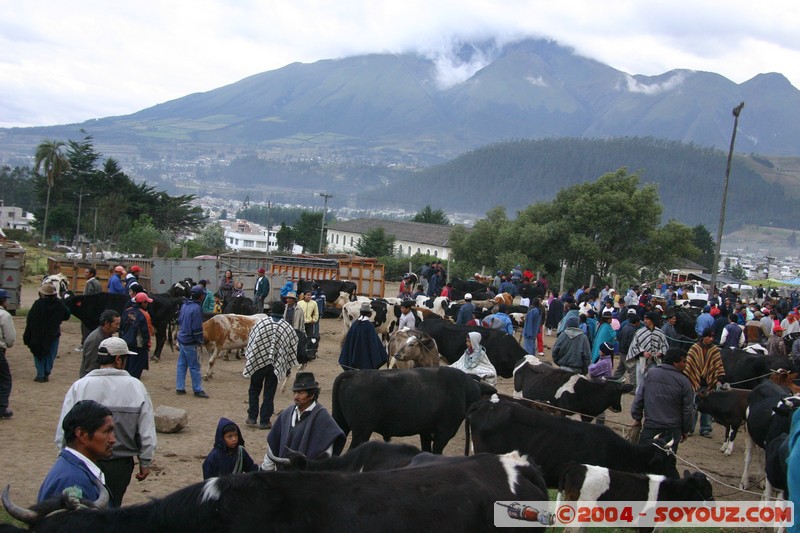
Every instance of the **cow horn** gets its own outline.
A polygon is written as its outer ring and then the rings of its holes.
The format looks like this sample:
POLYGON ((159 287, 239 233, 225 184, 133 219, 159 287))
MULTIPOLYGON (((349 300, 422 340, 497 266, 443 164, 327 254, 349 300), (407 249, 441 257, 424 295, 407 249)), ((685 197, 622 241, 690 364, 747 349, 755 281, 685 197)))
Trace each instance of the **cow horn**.
POLYGON ((654 441, 658 439, 661 439, 662 437, 662 433, 657 434, 654 438, 653 436, 653 439, 654 441))
POLYGON ((4 490, 2 494, 2 502, 5 509, 10 516, 27 524, 31 525, 39 519, 39 515, 35 512, 29 509, 21 507, 13 503, 10 498, 10 483, 4 490))
POLYGON ((665 448, 669 448, 671 450, 674 443, 674 439, 675 438, 671 439, 665 444, 665 448))
POLYGON ((109 503, 109 493, 107 489, 100 480, 95 478, 94 482, 98 490, 99 495, 97 499, 88 506, 97 509, 104 509, 108 507, 109 503))
POLYGON ((288 459, 275 456, 271 451, 271 448, 268 444, 267 449, 267 456, 273 463, 283 465, 285 466, 290 465, 291 461, 288 459))

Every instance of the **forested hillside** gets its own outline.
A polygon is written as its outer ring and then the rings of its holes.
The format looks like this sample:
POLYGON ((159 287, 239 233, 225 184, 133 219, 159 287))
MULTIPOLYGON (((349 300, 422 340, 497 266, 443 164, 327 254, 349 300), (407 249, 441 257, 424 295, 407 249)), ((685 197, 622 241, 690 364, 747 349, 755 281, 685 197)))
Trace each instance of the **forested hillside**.
MULTIPOLYGON (((573 139, 524 140, 495 144, 469 152, 447 163, 418 172, 413 177, 361 195, 363 200, 392 198, 404 191, 418 191, 413 196, 421 207, 428 203, 454 211, 483 213, 495 206, 505 206, 510 214, 537 201, 550 200, 564 187, 595 180, 602 175, 622 167, 639 174, 643 183, 655 183, 664 206, 663 223, 672 217, 688 225, 704 224, 711 229, 717 227, 727 154, 721 151, 678 142, 648 138, 628 138, 593 140, 573 139)), ((787 219, 798 188, 766 182, 756 169, 768 162, 763 159, 743 156, 734 158, 729 187, 727 229, 758 221, 761 225, 795 227, 799 223, 787 219)), ((593 206, 599 216, 611 209, 613 205, 593 206)))

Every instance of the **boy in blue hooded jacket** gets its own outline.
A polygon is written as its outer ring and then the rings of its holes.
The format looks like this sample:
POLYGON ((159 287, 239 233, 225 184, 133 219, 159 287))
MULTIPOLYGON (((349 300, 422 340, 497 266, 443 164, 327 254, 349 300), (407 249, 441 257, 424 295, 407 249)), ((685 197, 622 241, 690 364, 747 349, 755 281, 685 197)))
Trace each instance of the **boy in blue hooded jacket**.
POLYGON ((244 440, 238 426, 229 419, 221 417, 216 430, 214 447, 203 462, 203 479, 237 473, 257 471, 258 467, 244 448, 244 440))

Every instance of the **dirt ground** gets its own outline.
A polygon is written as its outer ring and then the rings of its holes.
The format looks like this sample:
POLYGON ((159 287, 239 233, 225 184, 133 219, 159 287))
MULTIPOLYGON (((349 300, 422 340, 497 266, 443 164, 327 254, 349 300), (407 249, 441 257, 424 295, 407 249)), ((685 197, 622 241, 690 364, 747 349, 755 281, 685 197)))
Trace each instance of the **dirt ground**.
MULTIPOLYGON (((150 393, 154 407, 165 405, 186 409, 189 414, 188 427, 176 434, 159 434, 155 462, 150 476, 143 482, 132 481, 125 498, 125 504, 141 503, 151 497, 162 496, 202 479, 201 465, 211 448, 218 419, 224 415, 241 425, 248 452, 259 464, 266 451, 266 431, 245 427, 248 380, 242 376, 243 360, 219 361, 215 366, 215 377, 204 386, 211 399, 198 399, 189 394, 180 397, 175 395, 175 364, 177 354, 165 349, 161 362, 151 364, 142 379, 150 393)), ((73 350, 80 344, 80 323, 74 318, 63 325, 58 357, 49 383, 36 383, 32 356, 21 340, 25 325, 25 317, 15 317, 14 321, 18 334, 18 343, 7 353, 14 380, 10 406, 14 412, 13 420, 0 420, 0 485, 13 484, 12 495, 17 504, 34 504, 40 483, 58 455, 53 439, 64 394, 77 377, 81 354, 73 350)), ((734 454, 726 458, 720 451, 723 429, 715 424, 713 440, 693 436, 679 447, 679 455, 712 476, 734 486, 738 485, 742 469, 745 434, 737 438, 734 454)), ((321 326, 321 345, 318 359, 309 364, 307 370, 313 371, 321 387, 321 403, 330 409, 332 383, 341 370, 337 363, 342 335, 342 325, 339 319, 323 319, 321 326)), ((754 496, 714 483, 716 499, 729 500, 758 499, 754 496)), ((464 451, 463 430, 446 446, 445 455, 460 455, 464 451)), ((630 423, 629 408, 633 397, 627 394, 623 399, 623 414, 609 414, 609 420, 630 423)), ((275 398, 276 410, 293 404, 289 385, 284 392, 278 391, 275 398)), ((24 287, 23 303, 28 307, 35 297, 35 287, 24 287)), ((509 394, 513 391, 513 380, 500 378, 498 388, 509 394)), ((545 337, 546 360, 555 337, 545 337)), ((418 437, 408 437, 400 440, 419 445, 418 437)), ((679 471, 693 468, 679 461, 679 471)), ((387 287, 387 294, 397 289, 387 287)), ((757 470, 751 466, 751 477, 757 470)))

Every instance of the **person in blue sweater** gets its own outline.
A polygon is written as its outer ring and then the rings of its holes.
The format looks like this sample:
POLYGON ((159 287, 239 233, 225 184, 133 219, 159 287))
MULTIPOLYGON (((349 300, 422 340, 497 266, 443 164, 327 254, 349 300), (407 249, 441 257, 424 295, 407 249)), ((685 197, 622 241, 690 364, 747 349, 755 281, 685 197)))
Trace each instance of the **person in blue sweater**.
POLYGON ((203 462, 203 479, 231 474, 256 471, 259 469, 244 447, 245 443, 239 427, 229 419, 223 417, 219 419, 215 435, 214 447, 203 462))
POLYGON ((121 294, 128 295, 125 285, 121 279, 126 275, 124 268, 121 266, 116 266, 113 273, 109 279, 107 286, 108 292, 112 294, 121 294))
POLYGON ((695 325, 695 329, 698 335, 698 336, 702 336, 703 331, 707 328, 715 326, 714 325, 715 318, 711 314, 711 307, 707 305, 703 308, 702 314, 697 318, 695 325))
POLYGON ((104 474, 96 463, 99 459, 110 459, 115 442, 113 414, 108 408, 92 400, 83 400, 76 403, 65 416, 62 423, 66 443, 53 466, 48 473, 40 488, 37 501, 40 503, 50 498, 59 497, 65 491, 73 496, 94 501, 99 498, 101 489, 105 484, 104 474))
POLYGON ((200 300, 204 298, 205 292, 202 286, 196 285, 191 288, 190 297, 182 304, 178 320, 178 326, 179 330, 177 338, 179 347, 179 355, 176 372, 176 394, 181 395, 186 393, 185 386, 186 371, 188 367, 195 397, 202 398, 209 398, 208 394, 203 390, 199 358, 198 347, 204 343, 202 321, 202 314, 200 300))

